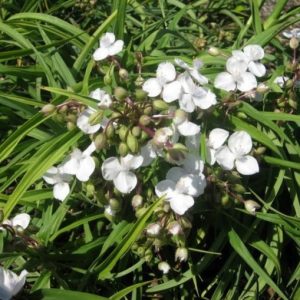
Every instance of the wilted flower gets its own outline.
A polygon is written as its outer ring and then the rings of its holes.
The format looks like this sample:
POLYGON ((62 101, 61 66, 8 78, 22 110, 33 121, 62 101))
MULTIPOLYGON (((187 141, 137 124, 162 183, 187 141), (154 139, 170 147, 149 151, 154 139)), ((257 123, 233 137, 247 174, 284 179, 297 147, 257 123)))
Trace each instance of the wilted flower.
POLYGON ((158 223, 151 223, 153 224, 149 224, 146 229, 146 233, 151 236, 153 236, 153 237, 158 235, 160 233, 161 227, 158 223))
POLYGON ((167 127, 162 127, 164 128, 159 128, 155 133, 152 141, 155 146, 160 147, 164 147, 165 145, 169 140, 169 139, 173 134, 173 130, 167 127))
POLYGON ((29 273, 25 270, 23 270, 20 275, 15 274, 13 271, 0 267, 0 298, 3 300, 8 300, 12 299, 12 297, 19 293, 19 292, 25 284, 26 276, 29 273))
POLYGON ((215 156, 218 163, 223 169, 227 170, 231 170, 234 168, 234 164, 239 173, 245 175, 251 175, 259 172, 259 168, 257 160, 253 157, 247 154, 251 151, 252 147, 252 141, 251 137, 247 132, 243 131, 237 131, 230 136, 228 140, 228 146, 221 146, 216 152, 215 156))
POLYGON ((187 248, 181 247, 179 248, 177 248, 175 254, 175 261, 183 262, 187 260, 188 256, 188 252, 187 248))
POLYGON ((144 158, 140 155, 134 156, 128 153, 126 156, 119 159, 116 157, 110 157, 104 161, 101 168, 103 177, 106 180, 112 180, 115 186, 120 192, 125 193, 130 193, 135 187, 137 183, 137 178, 135 174, 130 170, 138 169, 142 164, 144 158))
POLYGON ((97 48, 93 54, 93 58, 95 61, 99 61, 111 56, 115 55, 121 51, 122 51, 124 43, 122 40, 115 40, 115 35, 109 32, 105 34, 105 35, 101 37, 100 42, 100 46, 98 49, 97 48))
POLYGON ((69 183, 73 177, 69 174, 65 173, 62 165, 57 166, 59 167, 52 167, 49 169, 47 171, 43 176, 43 179, 49 184, 54 185, 53 190, 53 197, 59 200, 62 201, 66 198, 70 191, 69 183))
POLYGON ((177 235, 182 232, 182 228, 180 224, 176 221, 175 221, 173 222, 172 222, 169 224, 167 228, 168 228, 168 232, 172 235, 174 236, 177 235))
POLYGON ((170 266, 167 262, 163 261, 158 264, 158 269, 164 273, 162 274, 167 274, 170 270, 170 266))
POLYGON ((244 205, 246 210, 250 213, 255 215, 256 211, 262 207, 256 202, 252 200, 246 200, 245 202, 244 200, 244 205))
POLYGON ((8 225, 15 228, 19 226, 20 227, 23 229, 26 229, 28 226, 30 222, 30 215, 26 213, 22 213, 17 215, 16 216, 9 220, 5 220, 1 223, 7 225, 8 225))

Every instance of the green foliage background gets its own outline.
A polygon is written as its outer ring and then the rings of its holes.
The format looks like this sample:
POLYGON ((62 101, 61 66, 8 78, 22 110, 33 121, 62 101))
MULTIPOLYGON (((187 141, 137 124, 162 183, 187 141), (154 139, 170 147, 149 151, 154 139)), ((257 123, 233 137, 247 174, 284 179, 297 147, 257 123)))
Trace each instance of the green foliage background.
MULTIPOLYGON (((224 69, 225 57, 214 57, 207 54, 208 47, 215 46, 227 53, 248 44, 259 44, 269 49, 266 59, 269 69, 268 83, 272 84, 274 78, 282 73, 293 74, 287 67, 293 53, 277 34, 300 21, 300 7, 283 10, 289 1, 278 1, 266 20, 261 18, 260 11, 265 1, 254 0, 248 1, 179 1, 175 0, 143 1, 120 0, 91 2, 78 0, 56 1, 36 0, 32 1, 0 0, 0 48, 0 204, 6 219, 13 213, 28 212, 33 218, 29 235, 9 241, 4 232, 0 232, 0 260, 2 265, 11 268, 17 272, 25 268, 31 272, 20 299, 100 299, 212 299, 292 299, 300 299, 299 281, 300 277, 299 248, 300 238, 300 183, 299 110, 274 112, 276 99, 284 91, 273 89, 263 104, 242 103, 231 112, 223 122, 223 115, 214 114, 206 120, 202 131, 205 136, 205 126, 224 124, 233 129, 244 129, 267 150, 261 162, 261 173, 245 182, 248 197, 260 203, 264 208, 254 217, 237 205, 225 207, 208 195, 203 203, 195 207, 193 225, 189 238, 190 260, 169 276, 162 276, 158 270, 133 254, 130 249, 144 229, 160 200, 153 204, 140 219, 128 218, 112 223, 105 218, 102 208, 88 199, 84 189, 78 193, 78 182, 73 185, 74 193, 62 204, 52 200, 52 190, 46 187, 41 178, 47 169, 61 160, 83 135, 78 129, 67 130, 65 123, 53 116, 46 116, 39 111, 47 103, 60 104, 71 98, 90 105, 92 100, 87 98, 89 91, 98 86, 104 86, 103 71, 94 66, 91 55, 98 44, 99 37, 107 31, 112 31, 120 38, 125 40, 126 54, 123 63, 129 70, 134 70, 135 62, 133 52, 143 52, 145 77, 150 76, 160 62, 180 57, 188 59, 199 56, 205 63, 202 73, 212 79, 224 69)), ((294 97, 299 103, 299 89, 294 91, 294 97)))

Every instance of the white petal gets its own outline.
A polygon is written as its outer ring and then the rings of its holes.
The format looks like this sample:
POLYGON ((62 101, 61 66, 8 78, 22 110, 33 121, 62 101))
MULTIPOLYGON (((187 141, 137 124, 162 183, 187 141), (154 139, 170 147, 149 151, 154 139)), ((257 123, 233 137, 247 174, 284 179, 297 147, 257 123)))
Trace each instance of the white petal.
POLYGON ((216 151, 215 156, 216 160, 221 167, 226 170, 233 170, 235 157, 234 155, 227 146, 222 146, 216 151))
POLYGON ((229 132, 228 131, 221 128, 215 128, 210 132, 208 140, 208 146, 214 149, 217 149, 222 146, 228 137, 229 136, 229 132))
POLYGON ((88 181, 90 176, 94 172, 95 168, 95 162, 93 158, 89 156, 85 157, 80 161, 80 164, 76 174, 77 179, 83 182, 88 181))
POLYGON ((232 91, 236 89, 236 83, 233 77, 230 73, 226 72, 221 72, 223 73, 218 74, 216 78, 215 77, 214 86, 217 88, 222 89, 228 91, 232 91))
POLYGON ((209 90, 207 91, 203 89, 203 93, 202 91, 200 95, 197 92, 193 98, 195 105, 204 110, 209 108, 217 103, 216 99, 216 95, 209 90))
POLYGON ((259 45, 247 45, 243 50, 246 55, 250 60, 254 60, 254 61, 262 59, 264 56, 264 52, 263 48, 259 45))
POLYGON ((26 213, 22 213, 17 215, 12 219, 12 226, 14 227, 19 226, 23 228, 24 229, 26 229, 28 226, 30 222, 30 215, 29 215, 26 213))
POLYGON ((191 196, 193 197, 197 197, 205 192, 204 191, 204 190, 206 186, 206 180, 203 174, 199 175, 200 176, 196 175, 190 174, 180 178, 180 179, 176 184, 176 191, 177 191, 182 194, 186 194, 191 196))
POLYGON ((188 209, 194 205, 194 198, 188 195, 178 194, 177 193, 173 195, 171 199, 169 199, 171 209, 177 214, 179 215, 183 215, 188 209))
POLYGON ((70 189, 69 184, 64 182, 60 182, 60 183, 55 184, 53 190, 53 194, 55 199, 57 199, 61 201, 65 200, 70 191, 70 189))
POLYGON ((124 44, 125 43, 121 40, 117 40, 116 42, 111 45, 108 49, 108 52, 110 56, 116 55, 118 53, 122 51, 124 44))
POLYGON ((192 70, 191 72, 190 70, 190 75, 192 76, 194 80, 198 82, 199 84, 203 85, 208 83, 208 81, 207 77, 206 77, 198 72, 197 70, 192 70))
POLYGON ((114 180, 121 170, 121 166, 119 160, 115 157, 110 157, 104 161, 101 167, 102 175, 105 180, 114 180))
POLYGON ((195 152, 197 154, 199 153, 200 141, 200 133, 196 134, 198 135, 193 136, 189 136, 185 138, 185 144, 189 149, 191 151, 195 152))
POLYGON ((206 145, 206 157, 207 161, 211 166, 215 164, 216 160, 216 159, 215 155, 216 151, 215 149, 211 148, 206 145))
POLYGON ((121 171, 113 181, 116 188, 122 193, 130 193, 135 187, 137 183, 137 178, 135 174, 129 171, 121 171))
POLYGON ((251 151, 252 147, 252 141, 251 137, 247 132, 243 131, 236 131, 236 132, 232 134, 229 138, 228 142, 228 146, 231 151, 237 158, 243 156, 247 154, 251 151))
POLYGON ((139 168, 142 165, 143 161, 143 156, 141 155, 135 155, 135 156, 131 154, 127 154, 125 157, 121 157, 120 160, 121 168, 122 166, 123 170, 130 170, 139 168))
POLYGON ((265 67, 262 63, 256 62, 250 62, 248 66, 249 71, 253 74, 258 77, 260 77, 264 76, 266 72, 266 68, 265 67))
POLYGON ((186 112, 192 113, 195 109, 195 105, 193 101, 192 96, 191 94, 182 94, 180 98, 179 97, 179 102, 180 108, 186 112))
POLYGON ((249 91, 257 87, 257 82, 255 77, 252 73, 248 72, 246 72, 242 74, 241 75, 237 82, 237 87, 240 91, 245 92, 249 91))
POLYGON ((277 84, 281 87, 283 87, 289 79, 288 77, 284 76, 279 76, 275 78, 273 82, 276 84, 277 84))
POLYGON ((81 129, 84 133, 89 134, 95 133, 96 132, 100 129, 101 125, 99 124, 94 125, 90 125, 89 120, 89 119, 91 116, 95 111, 95 110, 88 108, 81 113, 77 119, 77 124, 76 122, 77 127, 81 129))
POLYGON ((154 97, 158 96, 161 92, 162 91, 162 87, 160 83, 157 78, 151 78, 147 80, 146 80, 143 85, 142 88, 145 92, 147 92, 149 97, 154 97))
POLYGON ((229 58, 226 63, 226 67, 227 71, 235 77, 237 77, 241 74, 245 72, 247 70, 248 62, 247 57, 241 53, 239 54, 241 55, 236 55, 229 58))
POLYGON ((101 100, 105 94, 105 91, 100 89, 101 88, 98 88, 96 89, 89 94, 89 97, 99 101, 101 101, 101 100))
POLYGON ((115 40, 115 36, 114 33, 108 32, 106 33, 101 37, 100 42, 100 47, 103 48, 107 48, 112 44, 113 44, 115 40))
POLYGON ((163 90, 162 97, 165 102, 169 103, 179 99, 182 90, 181 85, 179 81, 174 81, 170 83, 164 85, 163 90))
POLYGON ((43 175, 43 179, 49 184, 53 185, 53 184, 57 183, 57 179, 58 169, 55 167, 51 167, 51 168, 47 170, 47 172, 43 175))
POLYGON ((175 68, 173 64, 169 62, 164 62, 159 64, 156 72, 156 76, 157 78, 161 78, 166 82, 170 82, 174 80, 176 76, 176 72, 175 68))
POLYGON ((69 174, 74 175, 76 174, 78 169, 80 165, 80 161, 78 159, 74 159, 70 157, 67 161, 64 162, 62 166, 63 170, 63 172, 69 174))
POLYGON ((200 132, 200 126, 197 125, 191 122, 187 121, 186 121, 181 124, 177 126, 178 130, 179 131, 181 135, 185 136, 189 136, 197 134, 200 132))
POLYGON ((96 49, 92 56, 95 61, 99 61, 104 59, 108 57, 109 53, 107 48, 99 48, 97 49, 96 49))
POLYGON ((198 175, 203 172, 204 167, 204 163, 200 158, 198 155, 193 155, 195 154, 188 153, 183 163, 183 166, 185 170, 189 173, 197 174, 198 175))
POLYGON ((24 285, 26 280, 26 277, 28 273, 27 270, 22 270, 22 271, 18 277, 17 282, 15 282, 15 285, 13 291, 13 295, 17 295, 24 285))
POLYGON ((184 169, 180 167, 173 167, 167 171, 166 179, 171 181, 175 183, 180 180, 180 178, 186 175, 187 175, 187 171, 184 169))
POLYGON ((147 143, 147 144, 142 147, 141 148, 141 155, 143 158, 143 162, 141 166, 147 166, 151 164, 151 163, 157 156, 156 152, 152 143, 150 142, 147 143))
POLYGON ((259 172, 259 166, 257 160, 253 157, 249 155, 236 159, 235 163, 237 171, 241 174, 244 175, 251 175, 259 172))
POLYGON ((96 146, 94 142, 92 142, 88 147, 87 149, 82 152, 83 156, 89 156, 96 150, 96 146))
POLYGON ((167 180, 160 181, 155 187, 155 192, 158 197, 167 196, 165 197, 169 198, 175 190, 175 182, 167 179, 167 180))

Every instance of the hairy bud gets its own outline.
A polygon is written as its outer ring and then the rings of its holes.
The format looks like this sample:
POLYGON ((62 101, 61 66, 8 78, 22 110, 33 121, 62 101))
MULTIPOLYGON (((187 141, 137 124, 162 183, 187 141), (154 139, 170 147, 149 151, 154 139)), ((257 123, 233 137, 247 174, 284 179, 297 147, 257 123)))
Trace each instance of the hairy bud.
POLYGON ((169 106, 165 101, 161 100, 154 100, 153 102, 153 106, 155 110, 161 111, 168 110, 169 106))
POLYGON ((96 149, 100 150, 104 148, 105 148, 105 147, 107 143, 107 139, 105 135, 106 134, 101 133, 99 134, 95 137, 94 141, 96 148, 96 149))
POLYGON ((135 94, 135 98, 137 101, 141 101, 146 99, 147 98, 147 94, 144 90, 140 89, 136 89, 135 94))
POLYGON ((128 149, 129 151, 127 144, 123 142, 121 142, 118 147, 118 151, 120 155, 121 156, 123 157, 127 155, 128 153, 128 149))
POLYGON ((136 137, 130 133, 129 133, 127 137, 127 138, 126 142, 129 149, 132 153, 137 153, 139 150, 139 145, 138 141, 136 137))
POLYGON ((292 37, 289 42, 289 45, 292 50, 293 48, 293 50, 298 48, 299 44, 299 42, 297 38, 296 37, 292 37))
POLYGON ((220 52, 218 48, 214 47, 210 47, 208 50, 208 53, 212 56, 216 56, 220 55, 220 52))
POLYGON ((42 113, 46 115, 48 115, 56 111, 56 106, 52 104, 46 104, 46 105, 42 107, 41 112, 42 113))
POLYGON ((143 203, 143 197, 140 195, 134 195, 131 201, 131 203, 134 209, 142 205, 143 203))
POLYGON ((245 201, 244 202, 244 206, 247 211, 252 214, 255 215, 256 211, 260 209, 261 207, 258 203, 252 200, 247 200, 245 201))
POLYGON ((124 80, 127 80, 129 76, 128 71, 126 69, 122 68, 119 70, 119 77, 124 80))
POLYGON ((121 101, 125 99, 128 95, 128 91, 122 87, 116 87, 114 90, 114 95, 117 100, 121 101))

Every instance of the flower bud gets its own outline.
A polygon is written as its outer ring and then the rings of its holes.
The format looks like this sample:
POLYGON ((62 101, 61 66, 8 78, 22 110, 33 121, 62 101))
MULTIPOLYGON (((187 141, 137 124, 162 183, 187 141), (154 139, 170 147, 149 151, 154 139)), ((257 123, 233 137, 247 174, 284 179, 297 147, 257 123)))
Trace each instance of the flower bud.
POLYGON ((269 89, 269 88, 266 84, 262 83, 259 83, 256 90, 258 93, 262 94, 266 93, 269 89))
POLYGON ((180 109, 177 109, 174 116, 173 121, 175 125, 179 125, 183 123, 183 122, 187 120, 187 113, 184 111, 180 109))
POLYGON ((109 123, 111 124, 108 124, 105 130, 106 137, 108 138, 112 138, 114 135, 114 128, 113 124, 109 123))
POLYGON ((147 94, 144 90, 140 89, 136 89, 135 94, 135 98, 137 101, 141 101, 146 99, 147 98, 147 94))
POLYGON ((141 134, 141 128, 138 126, 134 126, 131 131, 132 135, 136 137, 139 137, 141 134))
POLYGON ((163 261, 158 264, 158 268, 161 272, 162 271, 163 274, 167 274, 170 270, 170 265, 166 262, 163 261))
POLYGON ((254 154, 259 155, 261 155, 265 153, 266 149, 266 147, 258 147, 258 148, 254 150, 254 154))
POLYGON ((152 105, 147 105, 149 106, 146 106, 143 112, 145 115, 151 115, 153 110, 152 105))
POLYGON ((288 103, 290 107, 296 110, 297 108, 297 102, 296 101, 292 99, 288 99, 288 103))
POLYGON ((104 148, 105 148, 105 147, 107 143, 107 139, 104 133, 101 133, 97 135, 94 140, 94 143, 96 147, 96 149, 100 150, 104 148))
POLYGON ((122 67, 119 71, 119 77, 124 80, 127 80, 129 75, 127 70, 123 68, 122 67))
POLYGON ((158 147, 163 147, 169 139, 170 136, 172 136, 173 132, 170 128, 166 127, 165 127, 158 129, 155 133, 153 139, 153 143, 158 147))
POLYGON ((232 190, 238 193, 242 194, 246 192, 246 190, 243 185, 239 184, 234 184, 231 186, 231 190, 232 190))
POLYGON ((262 207, 256 202, 252 200, 247 200, 245 201, 244 202, 244 206, 247 211, 252 214, 255 215, 256 211, 262 207))
POLYGON ((97 111, 93 113, 92 114, 89 118, 89 121, 88 121, 90 125, 94 125, 98 124, 102 121, 103 117, 103 113, 104 114, 102 110, 98 110, 100 111, 97 111))
POLYGON ((120 155, 121 156, 123 157, 127 155, 128 153, 128 149, 129 151, 127 144, 123 142, 121 142, 118 147, 118 151, 120 155))
POLYGON ((240 110, 237 114, 237 116, 241 119, 247 119, 248 117, 244 112, 240 112, 240 110))
POLYGON ((139 75, 135 81, 135 85, 139 87, 143 85, 144 81, 143 77, 139 75))
POLYGON ((167 103, 162 100, 155 100, 154 99, 153 104, 154 109, 159 111, 168 110, 169 106, 167 103))
POLYGON ((142 115, 139 119, 139 123, 144 126, 148 126, 151 122, 151 117, 150 117, 146 115, 142 115))
POLYGON ((230 199, 228 194, 226 193, 224 194, 222 194, 220 201, 222 206, 227 207, 230 205, 230 199))
POLYGON ((109 199, 109 205, 112 210, 116 212, 120 211, 121 207, 121 205, 120 201, 114 198, 110 198, 112 199, 109 199))
POLYGON ((114 91, 114 95, 117 100, 121 101, 125 99, 128 95, 128 91, 122 87, 119 86, 115 88, 114 91))
POLYGON ((112 210, 112 208, 108 205, 106 206, 105 207, 104 214, 105 216, 108 220, 112 221, 113 217, 116 215, 116 211, 112 210))
POLYGON ((70 122, 67 122, 67 128, 70 132, 71 131, 76 128, 76 125, 72 122, 68 121, 70 122))
POLYGON ((139 144, 137 138, 130 133, 129 133, 127 137, 126 143, 129 149, 132 153, 137 153, 139 150, 139 144))
POLYGON ((108 73, 110 72, 107 72, 104 77, 103 80, 105 85, 111 85, 112 81, 112 78, 110 74, 108 73))
POLYGON ((151 249, 147 249, 145 252, 144 257, 145 261, 149 263, 153 258, 153 253, 151 249))
POLYGON ((44 105, 40 111, 42 113, 46 115, 50 115, 52 113, 56 111, 56 106, 52 104, 46 104, 45 107, 44 105))
POLYGON ((145 248, 140 246, 141 247, 138 247, 137 251, 137 255, 141 257, 143 257, 145 253, 145 248))
POLYGON ((117 112, 113 112, 111 115, 111 118, 114 119, 121 117, 121 113, 117 112))
POLYGON ((134 209, 135 209, 143 204, 143 198, 142 196, 137 194, 138 195, 134 195, 131 201, 131 203, 134 209))
POLYGON ((299 42, 297 38, 296 37, 292 37, 289 42, 289 45, 291 49, 297 49, 299 45, 299 42))
POLYGON ((93 196, 95 191, 95 187, 93 183, 89 182, 87 182, 86 185, 87 196, 89 197, 93 196))
POLYGON ((181 233, 182 232, 182 228, 180 224, 176 221, 172 221, 174 222, 169 223, 167 227, 169 233, 174 236, 175 235, 177 235, 181 233))
POLYGON ((188 256, 188 252, 187 248, 181 247, 179 248, 177 248, 175 254, 175 261, 183 262, 187 260, 188 256))
POLYGON ((126 126, 122 125, 121 126, 119 129, 118 134, 121 141, 126 141, 128 133, 128 128, 126 126))
POLYGON ((220 55, 220 52, 218 48, 214 47, 210 47, 208 50, 208 53, 212 56, 216 56, 220 55))
POLYGON ((161 227, 158 223, 152 223, 147 226, 146 231, 147 235, 152 236, 150 237, 154 237, 156 236, 160 233, 161 227))
POLYGON ((192 224, 190 220, 189 219, 185 217, 181 217, 181 225, 183 229, 190 229, 192 228, 192 224))

